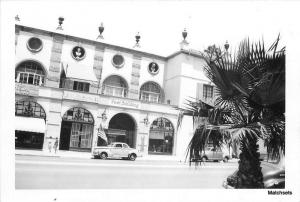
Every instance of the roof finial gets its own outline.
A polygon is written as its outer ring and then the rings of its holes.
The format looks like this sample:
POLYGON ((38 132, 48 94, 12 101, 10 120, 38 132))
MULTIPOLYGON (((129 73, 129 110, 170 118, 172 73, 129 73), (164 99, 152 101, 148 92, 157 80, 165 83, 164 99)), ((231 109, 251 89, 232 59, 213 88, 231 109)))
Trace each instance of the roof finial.
POLYGON ((225 42, 224 47, 226 51, 227 52, 229 48, 229 44, 227 40, 226 39, 226 44, 225 42))
POLYGON ((135 37, 136 41, 136 43, 134 47, 135 48, 140 48, 140 46, 139 42, 141 37, 139 33, 140 32, 138 32, 135 37))
POLYGON ((104 26, 102 21, 101 24, 98 28, 99 32, 99 37, 98 35, 97 39, 104 39, 104 38, 102 34, 104 30, 104 26))
POLYGON ((182 33, 183 40, 182 41, 180 44, 180 49, 183 50, 183 49, 187 50, 188 48, 189 43, 187 42, 186 38, 188 33, 187 32, 185 27, 184 30, 182 33))
POLYGON ((62 25, 62 24, 64 20, 64 18, 63 17, 59 17, 58 20, 59 20, 59 24, 57 28, 55 29, 58 30, 63 30, 62 25))

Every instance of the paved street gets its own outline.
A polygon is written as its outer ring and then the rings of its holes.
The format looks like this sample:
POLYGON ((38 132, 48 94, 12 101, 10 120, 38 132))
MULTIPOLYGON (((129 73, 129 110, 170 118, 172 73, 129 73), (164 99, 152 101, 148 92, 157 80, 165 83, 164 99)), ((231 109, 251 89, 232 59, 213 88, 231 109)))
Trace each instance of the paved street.
POLYGON ((149 160, 145 161, 109 160, 66 158, 52 157, 26 156, 16 155, 16 178, 15 182, 16 189, 106 189, 129 188, 221 188, 222 181, 237 168, 237 163, 229 163, 207 162, 203 165, 196 168, 193 166, 189 167, 187 164, 174 161, 153 161, 149 160))

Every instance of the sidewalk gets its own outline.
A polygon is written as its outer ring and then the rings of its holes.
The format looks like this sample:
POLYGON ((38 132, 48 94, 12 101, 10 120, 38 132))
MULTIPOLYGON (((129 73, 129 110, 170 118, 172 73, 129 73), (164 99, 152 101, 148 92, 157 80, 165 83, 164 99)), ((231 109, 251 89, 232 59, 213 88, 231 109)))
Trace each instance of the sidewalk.
MULTIPOLYGON (((20 155, 39 156, 55 157, 62 158, 78 158, 91 159, 92 157, 91 153, 89 152, 68 151, 59 150, 56 154, 52 150, 51 154, 48 150, 43 151, 41 150, 30 150, 20 149, 16 149, 15 152, 16 155, 20 155)), ((145 156, 137 157, 136 161, 168 161, 181 162, 185 162, 185 158, 183 157, 164 155, 147 155, 145 156)), ((238 159, 230 159, 228 162, 233 163, 238 161, 238 159)))
MULTIPOLYGON (((20 155, 39 156, 55 157, 64 158, 78 158, 91 159, 92 157, 91 153, 89 152, 66 151, 59 150, 55 155, 54 151, 51 152, 51 153, 47 150, 44 151, 40 150, 32 150, 20 149, 16 149, 15 152, 16 155, 20 155)), ((180 158, 176 156, 171 156, 153 155, 149 155, 145 156, 137 157, 137 159, 135 160, 142 161, 176 161, 180 162, 180 158)))

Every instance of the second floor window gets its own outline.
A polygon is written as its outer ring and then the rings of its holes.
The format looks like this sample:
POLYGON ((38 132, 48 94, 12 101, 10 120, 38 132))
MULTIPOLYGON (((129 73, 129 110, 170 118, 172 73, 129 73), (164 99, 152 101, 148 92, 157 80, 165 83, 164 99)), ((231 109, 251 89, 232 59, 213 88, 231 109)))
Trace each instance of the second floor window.
POLYGON ((155 103, 161 102, 161 89, 159 85, 155 83, 151 82, 147 82, 141 87, 140 92, 140 99, 144 101, 153 102, 157 102, 155 103))
POLYGON ((73 90, 83 91, 85 92, 89 92, 89 85, 90 85, 89 83, 74 81, 73 88, 73 90))
POLYGON ((206 98, 213 98, 213 86, 209 85, 203 85, 203 97, 206 98))
POLYGON ((45 77, 45 73, 41 65, 36 62, 32 61, 26 61, 24 62, 23 62, 17 67, 15 76, 16 82, 29 84, 36 85, 44 85, 45 77))
POLYGON ((128 90, 126 81, 122 78, 118 76, 114 75, 109 77, 103 82, 102 90, 103 94, 119 97, 127 97, 128 90))

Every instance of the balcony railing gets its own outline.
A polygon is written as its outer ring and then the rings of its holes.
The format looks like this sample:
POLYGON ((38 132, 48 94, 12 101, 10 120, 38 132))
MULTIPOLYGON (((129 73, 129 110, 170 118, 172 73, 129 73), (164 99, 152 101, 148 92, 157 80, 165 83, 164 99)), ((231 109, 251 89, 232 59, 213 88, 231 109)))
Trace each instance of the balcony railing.
POLYGON ((123 87, 112 86, 108 85, 104 85, 103 84, 102 89, 103 94, 108 95, 119 97, 127 97, 128 93, 128 89, 123 87))
POLYGON ((153 102, 157 103, 160 102, 160 93, 151 92, 147 91, 141 91, 140 99, 144 101, 153 102))

